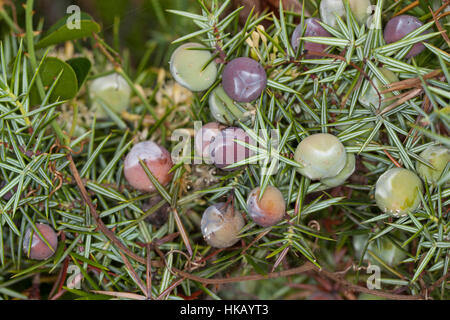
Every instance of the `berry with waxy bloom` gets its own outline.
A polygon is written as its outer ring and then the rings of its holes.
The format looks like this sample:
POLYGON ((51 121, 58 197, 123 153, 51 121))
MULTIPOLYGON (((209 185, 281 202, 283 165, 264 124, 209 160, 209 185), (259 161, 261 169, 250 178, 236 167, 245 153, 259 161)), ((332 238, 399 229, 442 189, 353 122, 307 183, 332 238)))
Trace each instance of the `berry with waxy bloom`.
POLYGON ((244 113, 245 111, 242 107, 234 102, 226 93, 221 85, 214 89, 211 93, 209 97, 209 106, 212 117, 217 121, 224 124, 231 125, 237 121, 235 120, 243 120, 245 117, 244 113))
POLYGON ((40 223, 35 225, 41 234, 42 234, 43 238, 36 232, 32 228, 28 228, 25 234, 23 241, 23 249, 28 258, 36 260, 45 260, 51 257, 55 252, 58 244, 58 240, 57 235, 53 228, 46 224, 40 224, 40 223), (46 241, 43 240, 44 237, 46 241))
MULTIPOLYGON (((392 101, 383 101, 393 96, 393 93, 387 92, 389 93, 381 94, 386 88, 383 82, 374 76, 366 91, 359 97, 359 101, 363 106, 370 107, 371 105, 377 108, 379 107, 383 109, 392 104, 392 101), (379 96, 376 90, 377 89, 380 94, 379 96), (381 106, 380 103, 380 98, 381 97, 381 106), (375 90, 374 86, 377 88, 375 90)), ((380 72, 388 83, 389 84, 400 81, 397 75, 388 69, 384 68, 379 68, 380 72)))
POLYGON ((312 180, 319 180, 325 178, 336 177, 345 166, 347 157, 344 146, 337 137, 327 133, 318 133, 309 136, 300 142, 294 154, 294 159, 304 167, 297 170, 302 174, 312 180))
POLYGON ((215 139, 210 145, 210 156, 215 166, 221 169, 229 171, 237 170, 242 168, 242 166, 231 168, 226 168, 226 167, 246 159, 252 156, 254 152, 245 146, 236 141, 250 145, 254 147, 255 143, 246 133, 242 128, 230 127, 221 131, 221 133, 217 135, 215 139))
POLYGON ((251 58, 241 57, 232 60, 224 67, 222 78, 222 85, 224 90, 229 97, 238 102, 250 102, 258 98, 262 93, 266 87, 267 83, 267 76, 265 71, 261 64, 251 58))
POLYGON ((343 17, 346 15, 345 8, 343 3, 342 0, 322 0, 320 4, 320 16, 322 21, 332 27, 336 27, 337 25, 337 21, 336 16, 343 17))
MULTIPOLYGON (((415 30, 424 25, 418 18, 408 15, 399 15, 389 20, 384 29, 384 39, 388 44, 396 42, 400 40, 415 30)), ((421 43, 416 43, 411 49, 406 56, 406 58, 410 58, 416 56, 424 50, 425 46, 421 43)), ((428 29, 424 34, 429 33, 428 29)))
POLYGON ((421 157, 430 163, 434 167, 432 168, 418 161, 416 163, 416 169, 419 175, 425 180, 429 183, 436 184, 439 180, 443 172, 447 165, 450 161, 450 149, 446 147, 442 146, 430 146, 420 153, 420 157, 421 157))
MULTIPOLYGON (((370 242, 367 248, 369 250, 388 265, 391 266, 396 266, 400 264, 407 256, 405 252, 399 248, 390 240, 386 236, 370 242)), ((356 254, 356 258, 360 259, 369 237, 367 234, 359 234, 353 236, 353 246, 356 254)), ((377 260, 367 251, 366 251, 363 259, 371 262, 376 264, 377 260)), ((407 250, 407 247, 404 249, 407 250)))
POLYGON ((375 189, 375 197, 377 205, 383 212, 391 214, 395 216, 402 216, 415 211, 419 206, 421 202, 420 192, 421 194, 423 191, 423 186, 419 177, 412 171, 402 168, 392 168, 381 175, 377 181, 375 189))
POLYGON ((241 213, 235 210, 232 204, 221 202, 208 207, 203 214, 201 221, 201 230, 205 240, 211 246, 218 248, 224 248, 232 246, 239 240, 238 236, 245 223, 241 213))
POLYGON ((129 184, 136 189, 145 192, 152 192, 156 190, 156 188, 150 180, 140 163, 139 158, 143 161, 153 175, 162 186, 166 185, 172 180, 172 173, 169 172, 173 165, 170 153, 163 147, 152 141, 145 141, 136 144, 127 155, 124 162, 124 175, 129 184))
POLYGON ((212 54, 202 45, 197 43, 186 43, 176 49, 173 53, 170 60, 170 70, 173 77, 179 84, 188 89, 195 92, 207 90, 215 81, 217 76, 217 68, 216 64, 212 58, 212 54))
POLYGON ((355 170, 355 155, 352 153, 347 153, 347 156, 346 163, 344 167, 339 173, 339 174, 333 177, 321 179, 320 182, 328 186, 329 187, 336 187, 341 185, 344 184, 347 179, 352 175, 355 170))
POLYGON ((130 103, 131 93, 131 89, 126 80, 119 74, 114 73, 109 75, 97 78, 93 80, 89 88, 90 98, 92 102, 92 108, 98 118, 105 118, 109 116, 105 109, 104 105, 112 111, 118 114, 127 109, 130 103))
POLYGON ((216 136, 226 127, 216 122, 211 122, 206 124, 196 133, 194 142, 195 144, 196 156, 202 156, 203 160, 207 163, 211 163, 210 156, 210 147, 211 143, 215 140, 216 136))
MULTIPOLYGON (((303 37, 331 37, 331 34, 322 27, 319 23, 320 20, 316 18, 309 18, 305 20, 306 29, 304 33, 303 37)), ((304 50, 318 52, 324 52, 328 46, 324 44, 315 43, 304 40, 304 50)), ((299 46, 300 40, 299 38, 302 36, 302 26, 300 23, 294 30, 292 35, 291 42, 294 51, 297 51, 299 46)), ((306 54, 305 57, 308 58, 321 58, 311 54, 306 54)))
POLYGON ((264 227, 273 226, 282 220, 285 214, 286 204, 283 195, 278 188, 271 186, 267 186, 261 198, 261 187, 258 187, 252 190, 247 199, 247 208, 249 215, 254 222, 259 225, 264 227))

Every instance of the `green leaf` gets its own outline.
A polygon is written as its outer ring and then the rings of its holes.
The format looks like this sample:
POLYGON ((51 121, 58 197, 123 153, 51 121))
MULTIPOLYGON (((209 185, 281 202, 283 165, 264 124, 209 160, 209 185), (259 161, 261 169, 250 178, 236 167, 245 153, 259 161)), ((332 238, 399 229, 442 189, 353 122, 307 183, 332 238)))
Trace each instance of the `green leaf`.
POLYGON ((91 69, 92 65, 89 59, 83 57, 79 57, 77 58, 73 58, 66 61, 66 63, 70 65, 73 69, 76 75, 78 83, 78 88, 80 89, 84 83, 91 69))
MULTIPOLYGON (((52 103, 59 99, 60 100, 69 100, 75 97, 78 91, 78 82, 76 74, 74 70, 70 65, 59 59, 54 57, 47 57, 43 63, 39 72, 40 72, 41 79, 45 89, 48 90, 54 83, 61 72, 61 74, 49 98, 49 102, 52 103)), ((33 87, 34 91, 32 94, 32 102, 36 101, 37 92, 36 87, 33 87)))
POLYGON ((36 45, 36 49, 40 49, 67 41, 75 40, 87 37, 92 35, 92 33, 96 33, 100 32, 101 28, 89 15, 85 14, 81 14, 80 19, 80 29, 69 29, 67 22, 70 17, 71 16, 67 15, 61 19, 50 28, 46 36, 41 39, 36 45))

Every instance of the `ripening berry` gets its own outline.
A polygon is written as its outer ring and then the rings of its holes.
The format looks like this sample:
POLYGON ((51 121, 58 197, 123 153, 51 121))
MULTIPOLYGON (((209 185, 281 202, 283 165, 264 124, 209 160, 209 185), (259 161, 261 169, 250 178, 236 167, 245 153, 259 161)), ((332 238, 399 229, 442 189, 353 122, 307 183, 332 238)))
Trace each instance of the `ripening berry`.
POLYGON ((401 168, 394 168, 388 170, 380 176, 376 184, 375 191, 375 197, 377 205, 383 212, 399 216, 405 215, 409 212, 412 213, 418 208, 421 202, 421 198, 419 194, 423 192, 423 187, 420 178, 413 172, 409 170, 401 168))
POLYGON ((275 187, 271 186, 267 186, 261 198, 260 197, 261 191, 260 187, 253 189, 249 195, 247 201, 247 208, 249 215, 254 222, 259 225, 265 227, 273 226, 282 220, 285 214, 286 204, 283 196, 279 189, 275 187))
POLYGON ((47 242, 47 243, 42 239, 38 233, 34 231, 31 227, 27 229, 23 241, 23 249, 28 258, 36 260, 45 260, 51 257, 55 252, 58 244, 58 240, 57 235, 53 229, 49 225, 45 224, 36 224, 36 227, 41 233, 47 242), (31 241, 31 247, 30 242, 31 233, 33 233, 31 241))
MULTIPOLYGON (((304 21, 306 28, 303 37, 331 37, 331 34, 322 27, 319 23, 320 20, 316 18, 309 18, 304 21)), ((318 52, 324 52, 328 46, 324 44, 315 43, 307 41, 304 41, 304 50, 318 52)), ((291 39, 291 43, 294 51, 297 51, 300 42, 299 38, 302 37, 302 28, 301 24, 295 28, 291 39)), ((305 57, 309 59, 320 58, 320 57, 306 53, 305 57)))
MULTIPOLYGON (((401 15, 393 18, 385 25, 384 32, 384 38, 387 44, 396 42, 400 40, 413 31, 424 25, 418 18, 408 15, 401 15)), ((426 47, 421 43, 417 43, 411 49, 406 56, 406 58, 410 58, 415 56, 422 52, 426 47)), ((429 33, 428 29, 424 34, 429 33)))
POLYGON ((250 102, 258 98, 262 93, 266 87, 267 83, 267 76, 265 71, 261 64, 251 58, 241 57, 232 60, 226 65, 223 71, 222 80, 223 89, 229 97, 238 102, 250 102))
POLYGON ((211 93, 209 97, 209 105, 211 114, 214 119, 219 122, 224 124, 231 125, 237 121, 235 120, 242 120, 244 117, 244 112, 242 108, 238 105, 227 95, 222 86, 217 86, 211 93))
MULTIPOLYGON (((382 94, 380 93, 386 89, 386 87, 383 82, 379 80, 375 75, 372 79, 373 84, 369 84, 367 90, 359 97, 359 101, 363 106, 370 107, 371 105, 377 108, 380 106, 380 97, 381 95, 381 110, 393 103, 393 101, 382 101, 389 98, 393 96, 393 93, 389 92, 389 93, 382 94), (379 96, 373 85, 374 84, 380 94, 379 96)), ((379 70, 389 84, 400 81, 397 75, 388 69, 384 68, 379 68, 379 70)))
POLYGON ((201 230, 205 240, 211 246, 218 248, 225 248, 234 245, 239 239, 238 234, 245 224, 241 213, 235 210, 232 205, 222 202, 223 203, 218 203, 207 208, 203 214, 201 221, 201 230))
POLYGON ((115 73, 109 75, 97 78, 93 80, 89 88, 89 92, 92 103, 92 108, 98 118, 107 118, 108 114, 103 105, 105 104, 112 111, 118 114, 127 109, 130 103, 131 93, 131 89, 126 80, 119 74, 115 73))
POLYGON ((328 186, 329 187, 336 187, 341 185, 344 184, 347 179, 352 175, 355 170, 355 155, 352 153, 347 153, 347 157, 345 166, 339 173, 339 174, 334 177, 326 178, 320 180, 320 182, 328 186))
POLYGON ((217 75, 217 67, 212 55, 209 51, 207 51, 203 45, 196 43, 187 43, 177 48, 173 53, 170 60, 170 71, 175 80, 184 87, 192 91, 202 91, 206 90, 215 82, 217 75))
POLYGON ((320 4, 320 13, 321 21, 322 21, 332 27, 336 27, 337 25, 336 15, 342 18, 346 15, 346 13, 344 5, 342 0, 322 0, 320 4))
POLYGON ((341 170, 345 167, 346 161, 346 152, 344 146, 337 137, 326 133, 319 133, 308 136, 298 145, 293 158, 303 166, 303 168, 297 170, 302 174, 312 180, 319 180, 325 178, 334 177, 339 174, 341 170))
POLYGON ((170 153, 163 147, 151 141, 145 141, 137 144, 132 148, 126 157, 124 163, 124 175, 129 184, 136 189, 145 192, 152 192, 157 190, 146 174, 139 161, 140 158, 147 166, 150 171, 159 182, 163 186, 168 184, 172 178, 172 173, 169 172, 173 165, 170 153))
POLYGON ((196 134, 194 143, 195 143, 196 156, 201 156, 205 162, 210 163, 210 144, 214 141, 216 137, 225 127, 220 124, 216 122, 206 123, 196 134))
POLYGON ((226 169, 226 167, 241 161, 247 159, 253 155, 253 151, 235 141, 240 141, 243 143, 254 146, 255 142, 249 137, 243 129, 234 127, 230 127, 223 130, 217 135, 215 139, 210 145, 210 156, 215 166, 221 169, 229 171, 237 170, 242 168, 242 166, 226 169))
POLYGON ((416 163, 416 169, 418 173, 423 179, 432 184, 436 184, 439 180, 443 172, 447 165, 450 161, 450 149, 446 147, 442 146, 430 146, 421 152, 420 156, 431 164, 434 167, 432 168, 418 161, 416 163))

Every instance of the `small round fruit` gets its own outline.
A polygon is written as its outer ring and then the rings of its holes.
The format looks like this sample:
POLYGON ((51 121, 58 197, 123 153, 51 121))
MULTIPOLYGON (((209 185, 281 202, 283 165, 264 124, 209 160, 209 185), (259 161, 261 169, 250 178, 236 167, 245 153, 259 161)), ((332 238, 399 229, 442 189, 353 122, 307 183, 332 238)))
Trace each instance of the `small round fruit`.
POLYGON ((217 86, 211 93, 209 97, 209 105, 211 114, 214 119, 219 122, 224 124, 231 125, 238 120, 242 120, 244 117, 244 112, 240 106, 235 104, 233 100, 227 95, 222 86, 217 86))
POLYGON ((210 156, 215 166, 226 171, 232 171, 241 169, 242 166, 227 169, 226 167, 241 161, 247 159, 253 155, 253 151, 237 142, 240 141, 249 145, 255 145, 254 141, 246 133, 242 128, 230 127, 223 130, 218 134, 210 146, 210 156))
MULTIPOLYGON (((407 256, 404 251, 398 248, 392 241, 387 238, 380 238, 370 242, 367 248, 369 250, 384 262, 388 265, 394 267, 400 264, 407 256)), ((369 238, 367 234, 361 234, 353 236, 353 246, 356 254, 356 258, 360 259, 365 246, 369 238)), ((371 262, 376 264, 377 260, 366 250, 365 254, 363 259, 371 262)))
MULTIPOLYGON (((395 17, 388 21, 384 29, 384 38, 387 44, 396 42, 400 40, 413 31, 424 25, 418 18, 408 15, 401 15, 395 17)), ((417 43, 411 49, 406 56, 406 58, 410 58, 415 56, 422 52, 426 47, 421 43, 417 43)), ((429 33, 428 29, 424 34, 429 33)))
POLYGON ((335 177, 345 167, 346 161, 346 152, 344 146, 337 137, 326 133, 317 133, 309 136, 302 141, 297 148, 294 155, 294 159, 304 167, 298 170, 301 174, 312 180, 319 180, 324 178, 335 177))
POLYGON ((247 202, 247 208, 249 215, 254 222, 259 225, 263 227, 267 227, 272 226, 276 224, 282 220, 285 214, 286 204, 283 196, 279 189, 275 187, 271 186, 267 186, 261 198, 260 197, 261 189, 258 187, 252 190, 248 197, 247 202))
MULTIPOLYGON (((320 20, 316 18, 309 18, 305 20, 306 29, 304 33, 304 37, 331 37, 331 34, 322 27, 319 23, 320 20)), ((315 43, 304 41, 304 50, 311 51, 320 52, 324 52, 328 46, 324 44, 315 43)), ((300 23, 294 30, 291 41, 292 46, 296 52, 299 46, 300 41, 299 39, 302 35, 302 27, 300 23)), ((305 57, 309 59, 321 58, 310 54, 306 54, 305 57)))
MULTIPOLYGON (((371 83, 363 95, 359 96, 359 101, 363 106, 370 107, 371 104, 376 107, 380 106, 380 97, 375 89, 371 83)), ((382 102, 381 103, 381 109, 385 108, 393 102, 391 101, 382 101, 393 96, 392 93, 381 94, 382 91, 386 89, 384 85, 375 75, 372 79, 373 84, 375 85, 380 94, 382 102)), ((397 75, 388 69, 384 68, 380 68, 379 70, 382 74, 389 84, 400 81, 397 75)))
POLYGON ((195 137, 195 149, 197 155, 202 157, 205 162, 210 162, 210 144, 214 141, 216 137, 225 127, 216 122, 206 123, 196 134, 195 137))
POLYGON ((25 234, 23 242, 23 249, 28 258, 36 260, 45 260, 51 257, 55 252, 58 244, 58 240, 57 235, 53 229, 49 225, 45 224, 36 224, 36 227, 40 232, 47 242, 47 243, 41 238, 39 234, 30 228, 28 228, 25 234), (31 233, 33 233, 31 241, 31 247, 30 242, 31 233))
POLYGON ((329 187, 336 187, 341 185, 344 184, 347 179, 352 175, 355 170, 355 155, 352 153, 347 153, 347 157, 345 167, 340 171, 338 175, 334 177, 326 178, 322 179, 321 182, 329 187))
POLYGON ((388 170, 380 176, 376 184, 375 191, 375 197, 378 207, 384 212, 398 216, 405 215, 409 212, 414 212, 419 207, 421 200, 419 193, 423 193, 423 186, 419 177, 413 172, 409 170, 401 168, 394 168, 388 170))
POLYGON ((218 248, 225 248, 234 245, 239 239, 238 234, 245 224, 241 213, 235 210, 232 205, 222 202, 223 203, 218 203, 207 208, 203 214, 201 221, 201 230, 205 240, 211 246, 218 248))
POLYGON ((120 74, 115 73, 98 78, 92 81, 89 89, 90 97, 92 104, 91 108, 95 111, 96 116, 99 118, 107 118, 109 114, 105 110, 104 105, 112 111, 118 114, 125 110, 130 105, 131 92, 131 88, 123 77, 120 74))
POLYGON ((238 102, 250 102, 258 98, 262 93, 266 87, 267 83, 267 76, 263 67, 256 61, 250 58, 245 57, 241 57, 232 60, 226 65, 223 71, 222 81, 223 89, 229 97, 238 102))
POLYGON ((182 45, 175 50, 171 57, 170 64, 170 70, 172 75, 177 82, 184 87, 192 91, 202 91, 206 90, 215 82, 217 75, 217 67, 212 55, 203 45, 196 43, 187 43, 182 45))
POLYGON ((350 9, 351 9, 353 15, 358 23, 362 24, 367 21, 367 19, 369 16, 372 10, 371 9, 371 4, 370 0, 349 0, 350 9))
POLYGON ((151 141, 146 141, 136 144, 127 155, 124 162, 124 175, 129 184, 136 189, 145 192, 152 192, 157 190, 146 174, 139 161, 140 158, 147 166, 150 171, 159 182, 163 186, 168 184, 172 178, 172 173, 169 172, 173 165, 170 153, 163 147, 151 141))
POLYGON ((450 149, 442 146, 431 146, 421 152, 420 156, 431 164, 434 168, 431 168, 421 162, 417 161, 416 165, 416 169, 419 175, 425 180, 429 183, 436 184, 440 178, 445 168, 450 161, 450 149))
POLYGON ((320 16, 322 21, 332 27, 336 27, 337 25, 336 15, 342 18, 346 15, 345 8, 342 0, 322 0, 320 4, 320 16))

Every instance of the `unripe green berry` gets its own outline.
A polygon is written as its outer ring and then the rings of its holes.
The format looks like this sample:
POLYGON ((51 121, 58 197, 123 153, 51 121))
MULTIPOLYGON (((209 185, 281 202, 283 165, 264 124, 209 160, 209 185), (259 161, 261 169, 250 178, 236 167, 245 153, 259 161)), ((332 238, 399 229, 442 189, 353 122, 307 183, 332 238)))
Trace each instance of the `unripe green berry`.
POLYGON ((334 177, 326 178, 322 179, 321 182, 329 187, 336 187, 341 185, 344 184, 347 179, 352 175, 355 170, 355 155, 352 153, 347 153, 347 157, 345 166, 339 173, 339 174, 334 177))
POLYGON ((92 104, 91 108, 93 109, 98 119, 99 118, 107 118, 108 114, 105 109, 104 105, 112 111, 118 114, 125 110, 129 107, 131 94, 131 88, 123 77, 120 74, 115 73, 98 78, 92 81, 89 89, 90 97, 92 104))
MULTIPOLYGON (((373 85, 369 83, 369 86, 362 96, 360 96, 359 101, 363 106, 370 107, 371 104, 377 108, 380 106, 380 98, 377 92, 373 86, 374 85, 380 93, 381 99, 384 100, 389 98, 393 96, 393 94, 389 92, 390 93, 381 94, 386 88, 384 84, 378 78, 374 76, 372 79, 373 85)), ((388 69, 384 68, 379 68, 379 70, 382 74, 389 84, 400 81, 397 75, 388 69)), ((390 105, 394 101, 381 101, 381 109, 383 109, 390 105)))
POLYGON ((295 161, 299 162, 304 167, 298 170, 301 174, 312 180, 321 180, 319 179, 334 177, 339 174, 346 164, 346 152, 344 146, 337 137, 326 133, 318 133, 307 137, 299 144, 295 152, 294 157, 295 161))
POLYGON ((421 198, 419 193, 423 193, 423 186, 419 177, 413 172, 409 170, 401 168, 394 168, 387 171, 380 176, 376 184, 375 193, 376 202, 378 206, 383 212, 391 214, 395 216, 402 216, 415 211, 419 206, 421 202, 421 198))
POLYGON ((221 85, 214 89, 211 93, 209 97, 209 105, 211 114, 214 119, 219 122, 225 124, 230 125, 234 124, 238 120, 243 120, 244 116, 244 111, 242 107, 234 102, 226 93, 221 85))
POLYGON ((439 146, 431 146, 421 152, 420 156, 428 162, 434 167, 432 168, 418 161, 417 161, 416 165, 416 169, 419 175, 425 180, 429 183, 436 184, 440 178, 445 168, 450 161, 450 151, 447 147, 439 146))
MULTIPOLYGON (((400 264, 406 257, 405 252, 398 248, 392 241, 385 237, 378 239, 379 243, 377 243, 377 240, 371 241, 368 246, 366 251, 363 259, 371 262, 376 264, 377 261, 367 250, 370 250, 373 254, 379 258, 388 265, 394 267, 400 264)), ((368 240, 368 234, 360 234, 353 236, 353 245, 357 258, 360 259, 365 246, 368 240)))
POLYGON ((205 49, 203 45, 196 43, 186 43, 175 50, 171 57, 170 64, 170 70, 172 75, 177 82, 184 87, 192 91, 202 91, 206 90, 215 82, 217 75, 217 68, 216 64, 212 58, 213 57, 211 53, 205 49))

